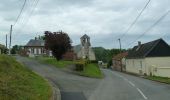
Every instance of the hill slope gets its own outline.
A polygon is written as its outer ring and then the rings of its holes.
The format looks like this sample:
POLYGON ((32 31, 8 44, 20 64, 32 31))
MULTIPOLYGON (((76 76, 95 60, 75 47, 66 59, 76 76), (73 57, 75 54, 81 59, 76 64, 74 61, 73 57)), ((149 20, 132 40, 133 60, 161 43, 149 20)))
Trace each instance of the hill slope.
POLYGON ((51 96, 52 92, 51 88, 45 80, 36 74, 29 70, 24 67, 24 66, 17 62, 14 58, 4 55, 0 55, 0 100, 49 100, 51 96))

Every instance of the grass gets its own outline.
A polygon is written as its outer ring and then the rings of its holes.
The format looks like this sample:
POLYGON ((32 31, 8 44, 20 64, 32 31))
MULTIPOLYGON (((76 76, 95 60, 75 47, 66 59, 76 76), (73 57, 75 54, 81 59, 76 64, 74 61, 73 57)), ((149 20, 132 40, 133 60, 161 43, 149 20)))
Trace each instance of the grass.
POLYGON ((103 75, 98 66, 96 63, 89 63, 91 64, 87 64, 82 72, 79 72, 80 75, 90 77, 98 78, 102 78, 103 76, 103 75))
POLYGON ((4 55, 0 55, 0 100, 50 100, 52 95, 52 90, 47 81, 30 70, 26 68, 15 60, 14 58, 4 55))
MULTIPOLYGON (((97 64, 93 63, 89 64, 87 64, 84 69, 85 70, 81 72, 77 72, 79 75, 88 77, 101 78, 103 77, 103 75, 99 68, 97 64)), ((40 62, 48 64, 53 65, 58 68, 66 68, 68 65, 75 64, 75 61, 64 61, 62 60, 58 61, 54 58, 44 57, 39 57, 37 58, 40 62)))
POLYGON ((155 81, 161 82, 164 83, 170 84, 170 78, 166 77, 153 76, 146 76, 145 78, 155 81))
POLYGON ((58 61, 54 58, 44 57, 38 57, 37 59, 41 62, 48 64, 53 65, 58 68, 64 68, 71 64, 73 64, 73 61, 64 61, 62 60, 58 61))

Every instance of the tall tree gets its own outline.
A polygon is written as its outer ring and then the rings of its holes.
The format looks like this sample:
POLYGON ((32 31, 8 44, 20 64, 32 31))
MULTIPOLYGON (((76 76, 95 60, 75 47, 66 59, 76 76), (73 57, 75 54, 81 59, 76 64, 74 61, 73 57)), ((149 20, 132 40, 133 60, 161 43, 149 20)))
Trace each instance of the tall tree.
POLYGON ((71 40, 67 33, 61 31, 59 32, 53 32, 53 33, 49 31, 45 31, 45 47, 47 50, 51 50, 53 55, 57 60, 61 60, 62 59, 62 55, 66 53, 67 51, 71 49, 71 40))

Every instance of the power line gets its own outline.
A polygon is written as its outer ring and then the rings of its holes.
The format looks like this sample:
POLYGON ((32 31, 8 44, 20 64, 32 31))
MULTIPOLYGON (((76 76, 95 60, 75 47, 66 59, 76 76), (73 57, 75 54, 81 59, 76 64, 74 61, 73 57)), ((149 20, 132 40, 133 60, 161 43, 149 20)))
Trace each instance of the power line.
POLYGON ((135 24, 139 18, 142 14, 149 4, 151 0, 149 0, 144 7, 139 14, 135 19, 130 25, 127 30, 126 30, 124 34, 121 35, 121 38, 123 38, 130 30, 135 24))
POLYGON ((32 8, 28 18, 24 24, 23 25, 20 31, 19 31, 20 33, 23 28, 24 30, 24 28, 28 23, 31 17, 34 12, 35 9, 38 4, 39 0, 34 0, 32 4, 32 8))
POLYGON ((24 0, 24 3, 20 11, 19 15, 18 15, 16 20, 13 26, 15 26, 23 12, 24 6, 25 8, 26 0, 24 0))
POLYGON ((132 42, 129 44, 129 46, 133 44, 135 42, 142 37, 153 28, 166 17, 170 12, 170 10, 168 10, 164 15, 160 17, 157 21, 144 32, 132 42))

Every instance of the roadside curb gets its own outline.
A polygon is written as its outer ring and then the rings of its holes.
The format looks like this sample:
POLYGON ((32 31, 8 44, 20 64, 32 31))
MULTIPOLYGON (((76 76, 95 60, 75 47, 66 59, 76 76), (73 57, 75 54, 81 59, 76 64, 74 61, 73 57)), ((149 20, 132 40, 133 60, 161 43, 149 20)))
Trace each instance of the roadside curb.
POLYGON ((49 82, 53 90, 52 100, 61 100, 61 95, 60 90, 57 85, 56 85, 52 82, 49 80, 49 82))
POLYGON ((146 78, 148 77, 143 77, 144 79, 151 80, 152 81, 161 83, 165 84, 170 85, 170 83, 164 82, 157 80, 146 78))

